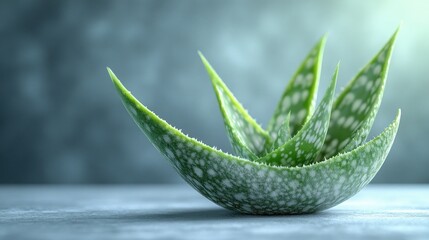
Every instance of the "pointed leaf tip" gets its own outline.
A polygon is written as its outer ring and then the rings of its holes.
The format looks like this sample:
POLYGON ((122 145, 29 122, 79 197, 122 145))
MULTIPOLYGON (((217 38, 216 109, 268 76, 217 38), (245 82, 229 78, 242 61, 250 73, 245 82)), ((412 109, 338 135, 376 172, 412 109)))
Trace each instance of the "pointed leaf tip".
POLYGON ((217 98, 219 107, 223 117, 225 126, 230 142, 235 153, 240 156, 245 158, 254 159, 258 156, 264 154, 265 150, 264 146, 270 141, 268 134, 260 126, 249 114, 235 97, 207 60, 201 53, 199 53, 202 61, 210 78, 217 98))
POLYGON ((284 91, 269 123, 267 129, 272 139, 276 139, 278 131, 285 119, 288 113, 291 112, 290 125, 292 136, 296 134, 314 112, 322 62, 323 53, 326 40, 326 36, 322 36, 318 42, 314 45, 293 76, 284 91))
POLYGON ((342 152, 347 151, 354 147, 361 145, 366 139, 369 133, 379 108, 382 99, 393 46, 399 29, 397 30, 378 53, 372 59, 347 85, 334 102, 330 124, 326 140, 323 149, 317 160, 322 160, 330 157, 342 152))
POLYGON ((108 67, 106 67, 106 68, 111 79, 112 81, 115 77, 116 79, 116 77, 112 70, 108 67))
POLYGON ((329 125, 330 117, 333 101, 339 68, 338 65, 333 75, 331 82, 314 114, 305 124, 293 138, 288 141, 283 145, 267 155, 256 160, 256 161, 278 166, 286 166, 291 167, 307 165, 315 162, 317 156, 322 148, 329 125))
POLYGON ((112 82, 113 82, 115 86, 118 91, 124 90, 125 88, 117 77, 112 70, 108 67, 107 66, 107 70, 112 82))

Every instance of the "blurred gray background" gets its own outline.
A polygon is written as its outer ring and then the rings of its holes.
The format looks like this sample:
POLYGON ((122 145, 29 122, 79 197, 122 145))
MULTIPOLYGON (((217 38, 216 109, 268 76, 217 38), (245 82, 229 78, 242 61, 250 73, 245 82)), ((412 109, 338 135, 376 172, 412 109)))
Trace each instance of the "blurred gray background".
POLYGON ((236 96, 261 124, 266 125, 288 80, 313 44, 325 33, 329 33, 324 59, 319 95, 324 90, 336 64, 340 60, 339 90, 384 44, 402 20, 403 24, 394 52, 383 102, 372 132, 373 137, 392 121, 398 107, 403 111, 401 126, 394 146, 385 164, 373 182, 384 183, 429 183, 428 139, 429 129, 429 81, 428 77, 429 59, 429 1, 176 1, 0 1, 0 107, 0 183, 182 183, 179 177, 139 130, 125 111, 105 69, 111 67, 128 88, 145 104, 163 118, 190 135, 226 151, 231 152, 216 101, 209 79, 196 52, 201 49, 236 96))

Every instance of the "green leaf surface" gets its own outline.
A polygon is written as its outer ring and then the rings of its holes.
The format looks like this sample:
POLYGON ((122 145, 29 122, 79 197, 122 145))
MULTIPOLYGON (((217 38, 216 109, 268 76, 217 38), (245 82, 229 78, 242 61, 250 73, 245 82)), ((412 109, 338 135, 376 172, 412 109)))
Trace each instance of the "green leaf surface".
POLYGON ((269 123, 267 129, 272 139, 276 139, 278 131, 289 112, 291 113, 290 122, 290 129, 292 136, 296 134, 313 113, 315 106, 322 62, 324 46, 326 41, 326 37, 323 37, 313 48, 301 64, 297 71, 295 73, 284 91, 281 98, 269 123))
POLYGON ((394 140, 400 122, 400 109, 393 123, 374 139, 364 144, 372 125, 382 98, 393 45, 396 37, 397 31, 385 46, 347 86, 334 102, 334 94, 338 72, 338 65, 327 91, 317 109, 313 111, 319 79, 321 60, 325 38, 321 39, 303 62, 286 89, 270 122, 267 131, 263 130, 235 98, 201 53, 199 53, 212 82, 228 134, 236 156, 225 153, 187 136, 161 119, 138 101, 122 84, 109 68, 108 71, 114 84, 122 99, 124 105, 134 120, 156 148, 169 159, 179 174, 192 186, 204 196, 221 206, 238 212, 257 214, 285 214, 308 213, 329 208, 338 204, 352 196, 371 181, 385 160, 394 140))
POLYGON ((398 29, 377 55, 355 76, 341 93, 335 101, 333 106, 331 120, 327 136, 321 153, 318 159, 322 160, 323 157, 328 158, 340 152, 346 151, 363 143, 366 139, 369 133, 379 108, 383 95, 388 70, 393 47, 399 28, 398 29), (359 136, 353 136, 359 132, 359 136))
POLYGON ((398 128, 400 116, 400 111, 394 122, 377 137, 371 141, 349 152, 338 155, 325 161, 301 167, 285 167, 271 166, 236 157, 210 147, 196 140, 185 135, 157 116, 138 101, 121 83, 109 68, 109 73, 126 109, 137 124, 158 150, 166 156, 183 179, 203 195, 215 203, 228 209, 245 213, 260 214, 283 214, 308 213, 329 208, 338 204, 351 197, 367 184, 375 175, 383 163, 393 142, 398 128))
POLYGON ((255 160, 256 161, 272 165, 285 166, 300 166, 312 163, 314 162, 322 147, 324 142, 329 125, 330 116, 338 73, 339 65, 338 65, 333 76, 330 84, 323 98, 315 112, 311 118, 293 138, 285 143, 284 145, 263 157, 255 160))
POLYGON ((271 152, 275 150, 283 145, 289 140, 292 138, 291 130, 290 129, 290 113, 289 113, 286 118, 280 129, 279 128, 277 136, 276 138, 269 149, 271 150, 268 152, 271 152))
POLYGON ((235 153, 236 154, 242 157, 250 159, 255 159, 265 153, 265 149, 264 147, 270 140, 268 133, 254 120, 237 100, 218 75, 204 56, 199 52, 202 61, 207 71, 210 78, 217 97, 218 102, 224 121, 225 127, 227 131, 230 142, 235 153))

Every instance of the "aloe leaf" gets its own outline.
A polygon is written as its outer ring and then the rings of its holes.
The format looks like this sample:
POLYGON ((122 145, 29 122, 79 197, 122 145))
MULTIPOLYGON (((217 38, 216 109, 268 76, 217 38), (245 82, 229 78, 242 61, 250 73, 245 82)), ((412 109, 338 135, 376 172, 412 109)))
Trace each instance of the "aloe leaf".
POLYGON ((332 113, 331 120, 327 136, 322 150, 319 159, 320 161, 323 157, 328 158, 336 154, 350 149, 354 146, 357 146, 364 142, 367 137, 377 113, 382 99, 393 47, 399 28, 398 29, 377 55, 357 74, 340 94, 334 103, 332 113), (354 137, 355 132, 359 132, 359 137, 354 137))
POLYGON ((268 131, 272 139, 276 139, 278 131, 285 119, 288 113, 291 112, 290 125, 292 136, 296 134, 313 113, 315 106, 322 62, 323 52, 326 40, 325 35, 312 49, 293 76, 283 93, 281 98, 268 125, 267 131, 268 131))
POLYGON ((370 131, 373 124, 374 117, 370 117, 361 123, 361 127, 355 131, 352 135, 353 136, 351 140, 348 143, 341 151, 342 152, 347 152, 352 150, 361 145, 366 139, 370 131))
POLYGON ((270 141, 268 133, 263 129, 260 126, 248 113, 233 95, 218 75, 204 56, 199 52, 202 61, 208 73, 217 97, 219 106, 223 117, 225 126, 233 149, 236 154, 244 158, 255 159, 266 151, 264 147, 270 141))
POLYGON ((331 111, 339 68, 338 64, 330 84, 323 98, 312 117, 292 139, 284 144, 284 145, 263 157, 254 161, 266 163, 271 165, 292 166, 300 166, 312 163, 314 162, 323 145, 329 125, 331 111))
POLYGON ((250 161, 224 153, 185 135, 157 116, 138 101, 121 83, 109 68, 109 73, 116 88, 122 99, 124 105, 133 119, 159 151, 163 153, 173 165, 178 173, 192 186, 203 195, 215 203, 228 209, 245 213, 260 214, 281 214, 308 213, 329 208, 338 204, 351 197, 366 185, 375 175, 383 163, 389 151, 395 137, 398 128, 400 116, 400 111, 394 122, 373 140, 347 153, 338 155, 325 161, 302 167, 284 167, 272 166, 250 161))
POLYGON ((270 153, 271 152, 275 150, 284 144, 290 139, 292 138, 291 132, 290 129, 290 111, 284 122, 278 131, 277 137, 276 138, 272 144, 270 149, 270 153))

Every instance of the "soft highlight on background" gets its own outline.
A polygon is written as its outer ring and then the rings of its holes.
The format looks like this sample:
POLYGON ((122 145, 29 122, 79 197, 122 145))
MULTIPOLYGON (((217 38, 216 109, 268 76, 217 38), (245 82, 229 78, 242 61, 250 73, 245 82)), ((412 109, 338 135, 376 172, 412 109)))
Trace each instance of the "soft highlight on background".
POLYGON ((341 60, 341 65, 337 92, 370 60, 389 38, 399 24, 403 23, 393 55, 383 101, 370 137, 381 132, 393 119, 398 107, 402 109, 401 125, 394 145, 384 165, 373 182, 384 183, 429 183, 428 137, 429 129, 429 81, 427 76, 429 49, 429 1, 196 1, 82 1, 0 1, 0 8, 0 108, 0 183, 183 183, 172 167, 155 149, 127 115, 104 67, 109 66, 138 99, 168 122, 206 143, 231 152, 217 104, 209 79, 197 55, 197 50, 201 50, 236 96, 262 125, 266 125, 288 80, 312 46, 325 32, 329 35, 325 51, 319 95, 324 91, 336 64, 341 60))

